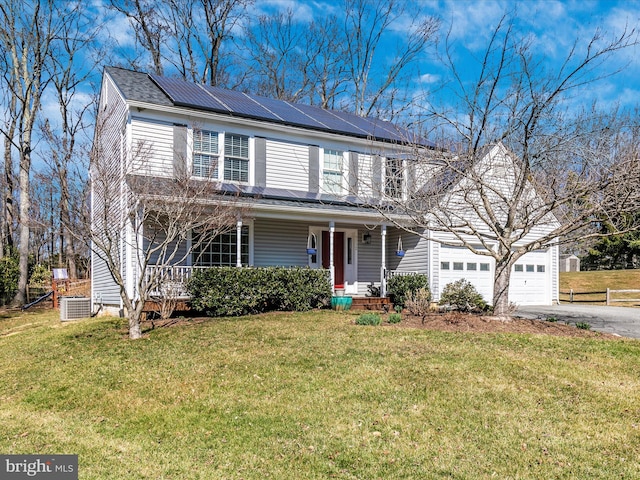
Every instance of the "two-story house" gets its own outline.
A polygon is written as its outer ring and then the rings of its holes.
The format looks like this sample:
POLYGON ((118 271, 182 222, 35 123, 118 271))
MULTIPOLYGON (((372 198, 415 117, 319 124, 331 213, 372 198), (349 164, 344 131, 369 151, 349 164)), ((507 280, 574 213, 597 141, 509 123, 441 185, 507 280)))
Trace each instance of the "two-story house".
MULTIPOLYGON (((408 133, 385 121, 278 100, 108 66, 104 72, 100 101, 100 115, 110 114, 96 140, 108 145, 106 157, 116 171, 158 179, 158 188, 179 169, 186 169, 194 179, 213 179, 223 188, 232 186, 250 206, 250 215, 238 220, 237 227, 187 255, 180 267, 183 271, 212 266, 303 266, 328 270, 334 287, 354 296, 366 296, 374 285, 384 295, 386 278, 397 272, 418 272, 428 274, 435 300, 446 283, 462 277, 472 281, 490 303, 492 294, 493 266, 491 258, 479 257, 462 248, 447 247, 421 236, 411 235, 398 228, 370 205, 390 196, 396 200, 405 196, 411 170, 408 166, 418 149, 427 152, 433 149, 428 141, 408 137, 408 133), (129 161, 133 145, 142 139, 149 147, 149 160, 144 165, 129 161)), ((521 304, 548 304, 557 298, 557 247, 551 247, 544 251, 527 254, 517 266, 511 300, 521 304), (520 273, 527 288, 518 288, 520 273)), ((122 309, 118 286, 99 256, 92 254, 92 299, 106 310, 122 309)), ((145 248, 142 239, 121 251, 122 275, 131 279, 146 273, 137 270, 135 248, 145 248)), ((135 195, 123 181, 121 195, 135 195)))

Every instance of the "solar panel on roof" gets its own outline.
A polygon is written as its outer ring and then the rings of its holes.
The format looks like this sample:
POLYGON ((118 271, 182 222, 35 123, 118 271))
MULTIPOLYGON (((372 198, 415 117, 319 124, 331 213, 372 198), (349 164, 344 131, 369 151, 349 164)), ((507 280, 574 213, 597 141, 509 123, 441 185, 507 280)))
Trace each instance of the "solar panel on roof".
POLYGON ((285 101, 266 98, 259 98, 258 100, 261 104, 280 117, 287 123, 300 126, 304 126, 316 129, 328 129, 327 126, 300 111, 295 105, 285 101))
MULTIPOLYGON (((389 122, 357 116, 346 112, 326 110, 318 107, 255 96, 241 92, 196 84, 176 79, 172 79, 151 74, 149 76, 167 95, 175 104, 279 123, 356 136, 390 140, 405 143, 409 138, 408 133, 389 122)), ((424 144, 431 144, 425 140, 424 144)))
POLYGON ((196 84, 176 79, 172 79, 155 75, 151 75, 152 80, 163 89, 175 104, 187 106, 192 106, 200 108, 229 113, 229 109, 223 104, 218 101, 214 98, 207 94, 196 84))
POLYGON ((296 104, 295 107, 324 125, 328 126, 328 129, 336 132, 349 133, 358 136, 366 136, 368 132, 359 129, 350 123, 341 119, 327 110, 318 107, 301 104, 296 104))
POLYGON ((253 97, 238 91, 226 90, 220 88, 202 85, 201 88, 205 90, 211 95, 222 103, 234 114, 274 121, 283 121, 283 119, 272 113, 258 102, 253 97))

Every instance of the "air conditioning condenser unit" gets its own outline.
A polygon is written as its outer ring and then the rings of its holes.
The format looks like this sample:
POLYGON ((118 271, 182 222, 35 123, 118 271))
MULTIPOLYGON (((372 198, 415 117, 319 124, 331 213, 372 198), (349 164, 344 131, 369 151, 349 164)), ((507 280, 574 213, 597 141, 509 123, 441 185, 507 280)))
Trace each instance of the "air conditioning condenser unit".
POLYGON ((77 319, 88 318, 91 316, 91 299, 87 297, 60 297, 60 317, 61 321, 65 321, 77 319))

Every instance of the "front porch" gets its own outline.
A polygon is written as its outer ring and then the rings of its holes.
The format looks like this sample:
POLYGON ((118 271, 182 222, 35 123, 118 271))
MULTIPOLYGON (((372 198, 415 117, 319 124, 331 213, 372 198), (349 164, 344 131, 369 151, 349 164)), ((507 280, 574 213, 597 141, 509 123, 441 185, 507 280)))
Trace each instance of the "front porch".
MULTIPOLYGON (((148 266, 145 272, 146 280, 154 286, 151 290, 148 298, 145 303, 145 312, 159 311, 159 305, 163 300, 170 299, 176 303, 176 311, 189 311, 191 298, 186 285, 196 271, 214 267, 186 266, 148 266)), ((370 295, 354 294, 351 308, 355 310, 374 310, 389 311, 394 308, 390 298, 386 295, 370 295)), ((398 275, 405 275, 415 273, 406 271, 385 271, 385 279, 398 275)), ((331 275, 331 270, 325 269, 327 276, 331 275)), ((252 268, 250 267, 236 267, 240 268, 252 268)))

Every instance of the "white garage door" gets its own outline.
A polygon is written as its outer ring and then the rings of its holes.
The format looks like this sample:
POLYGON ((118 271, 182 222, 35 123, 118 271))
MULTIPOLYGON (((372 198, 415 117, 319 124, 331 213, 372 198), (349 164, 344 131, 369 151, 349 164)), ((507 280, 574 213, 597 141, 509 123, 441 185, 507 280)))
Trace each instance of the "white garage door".
MULTIPOLYGON (((476 255, 463 247, 456 247, 440 246, 440 294, 447 284, 463 278, 471 282, 488 303, 493 303, 493 287, 495 267, 495 263, 492 257, 476 255)), ((537 251, 526 254, 518 261, 512 270, 509 293, 510 302, 520 305, 546 305, 551 304, 551 277, 549 260, 550 256, 548 251, 537 251)))
POLYGON ((549 260, 550 256, 548 251, 535 251, 527 254, 517 261, 511 274, 511 279, 509 293, 510 302, 520 305, 546 305, 551 304, 551 277, 549 260))
POLYGON ((471 251, 463 247, 456 247, 442 246, 440 250, 440 294, 447 284, 464 278, 473 284, 486 302, 492 303, 493 289, 494 261, 491 257, 473 254, 471 251))

